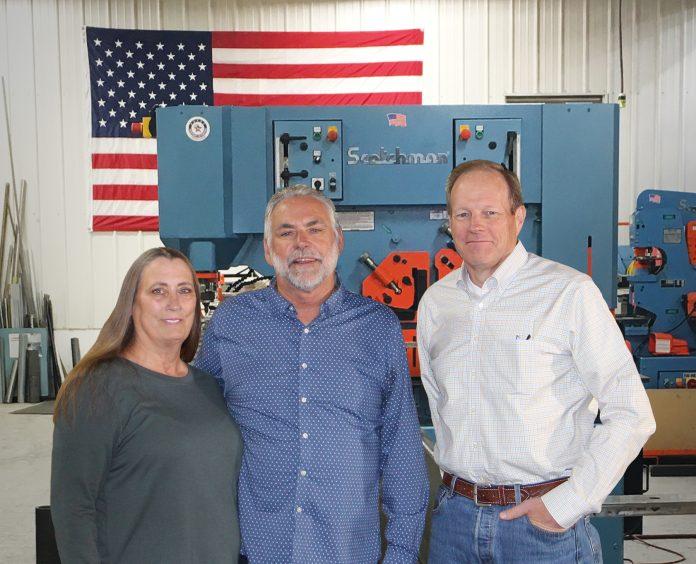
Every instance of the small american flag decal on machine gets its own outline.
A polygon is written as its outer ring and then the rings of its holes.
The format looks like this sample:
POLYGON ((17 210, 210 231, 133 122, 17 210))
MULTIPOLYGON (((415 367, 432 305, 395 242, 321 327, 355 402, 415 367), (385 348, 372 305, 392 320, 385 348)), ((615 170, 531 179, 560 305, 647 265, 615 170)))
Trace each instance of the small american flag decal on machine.
POLYGON ((394 113, 387 114, 388 124, 391 127, 407 127, 407 119, 405 114, 394 113))

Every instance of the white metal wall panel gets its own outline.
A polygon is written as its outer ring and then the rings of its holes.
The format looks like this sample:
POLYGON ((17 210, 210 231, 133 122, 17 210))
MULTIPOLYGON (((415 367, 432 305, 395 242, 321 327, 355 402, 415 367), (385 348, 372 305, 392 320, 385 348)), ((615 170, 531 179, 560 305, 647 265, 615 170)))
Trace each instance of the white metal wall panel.
POLYGON ((682 56, 683 82, 683 102, 680 109, 681 113, 682 134, 680 150, 683 165, 678 185, 680 189, 692 192, 696 191, 696 162, 693 138, 694 128, 696 124, 696 2, 690 1, 685 6, 682 19, 684 32, 682 56))
POLYGON ((512 65, 513 80, 510 93, 521 93, 537 92, 539 88, 538 79, 539 71, 538 67, 539 63, 538 53, 539 37, 537 12, 538 8, 538 0, 511 0, 513 11, 511 24, 506 31, 513 37, 511 60, 507 63, 512 65))
MULTIPOLYGON (((56 55, 59 51, 61 42, 59 27, 55 24, 58 20, 57 3, 40 3, 34 7, 33 27, 34 51, 34 72, 36 88, 35 108, 37 125, 33 133, 36 142, 37 162, 36 160, 37 184, 29 186, 29 194, 38 201, 36 207, 31 209, 31 216, 38 219, 29 226, 31 234, 39 237, 36 245, 32 246, 35 264, 38 270, 35 277, 41 281, 52 279, 66 281, 70 279, 68 262, 65 193, 63 181, 65 151, 63 143, 63 121, 61 87, 62 78, 56 55)), ((55 316, 59 319, 65 319, 69 302, 68 284, 55 285, 52 295, 55 316)))
MULTIPOLYGON (((100 327, 112 307, 122 277, 133 259, 145 249, 161 243, 155 234, 131 233, 89 233, 89 107, 83 25, 160 29, 181 29, 329 31, 417 27, 425 29, 424 64, 424 104, 459 104, 502 103, 506 94, 603 93, 613 102, 619 93, 618 0, 285 0, 49 0, 0 0, 0 72, 8 82, 8 101, 17 178, 29 181, 27 224, 39 286, 53 297, 57 327, 91 329, 100 327)), ((696 191, 696 165, 690 135, 696 127, 696 2, 692 0, 623 0, 625 89, 629 104, 621 113, 620 150, 620 219, 626 222, 640 190, 651 187, 696 191)), ((0 187, 10 178, 8 149, 4 131, 4 110, 0 107, 0 187)), ((620 227, 620 240, 626 241, 626 227, 620 227)))
POLYGON ((658 90, 657 121, 659 128, 655 133, 665 133, 665 135, 652 135, 658 140, 655 149, 656 172, 655 183, 660 186, 669 187, 678 187, 682 176, 684 154, 680 149, 684 142, 682 116, 683 112, 684 96, 683 86, 684 68, 682 64, 683 40, 682 0, 663 0, 659 6, 661 24, 657 34, 659 38, 659 47, 656 64, 656 71, 658 90))

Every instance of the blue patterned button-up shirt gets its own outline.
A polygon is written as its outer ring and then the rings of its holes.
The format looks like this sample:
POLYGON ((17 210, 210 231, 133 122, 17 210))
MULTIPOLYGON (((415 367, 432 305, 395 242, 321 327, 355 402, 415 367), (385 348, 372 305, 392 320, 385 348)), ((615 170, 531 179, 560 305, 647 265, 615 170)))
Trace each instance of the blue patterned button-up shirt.
POLYGON ((380 478, 383 509, 387 517, 385 563, 416 563, 428 500, 427 475, 400 326, 394 314, 387 307, 338 287, 323 305, 317 318, 306 326, 299 321, 292 305, 273 286, 226 300, 212 317, 195 365, 217 377, 231 413, 241 428, 245 447, 239 485, 239 503, 242 549, 252 563, 372 563, 381 558, 379 506, 380 478))

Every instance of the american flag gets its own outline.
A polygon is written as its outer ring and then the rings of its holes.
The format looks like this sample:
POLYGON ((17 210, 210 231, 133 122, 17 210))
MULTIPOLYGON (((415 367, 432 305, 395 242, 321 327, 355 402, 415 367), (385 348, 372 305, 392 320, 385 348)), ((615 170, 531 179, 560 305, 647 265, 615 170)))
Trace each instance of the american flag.
POLYGON ((400 127, 407 127, 407 118, 405 114, 395 113, 387 113, 388 123, 389 126, 400 127))
POLYGON ((422 59, 423 31, 418 29, 362 32, 206 32, 131 30, 87 27, 86 34, 90 76, 92 141, 92 229, 96 231, 157 231, 158 222, 156 140, 136 137, 131 131, 131 124, 140 121, 156 107, 186 104, 213 105, 397 105, 422 103, 422 59))

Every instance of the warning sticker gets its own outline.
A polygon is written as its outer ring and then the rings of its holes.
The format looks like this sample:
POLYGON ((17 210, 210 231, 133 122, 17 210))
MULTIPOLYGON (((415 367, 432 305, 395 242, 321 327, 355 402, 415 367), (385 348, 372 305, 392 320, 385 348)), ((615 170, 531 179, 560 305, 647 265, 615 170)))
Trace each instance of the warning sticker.
POLYGON ((429 217, 430 220, 444 220, 448 219, 448 215, 447 210, 430 210, 429 217))
POLYGON ((337 212, 338 221, 343 231, 374 231, 374 211, 352 211, 350 212, 337 212))

